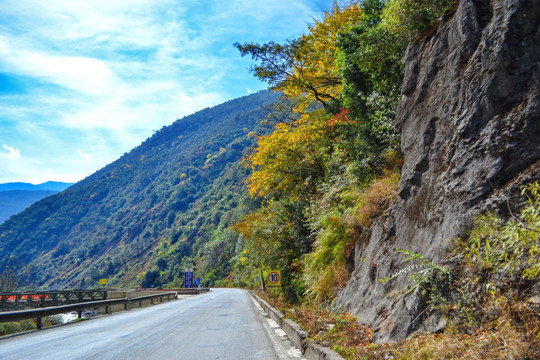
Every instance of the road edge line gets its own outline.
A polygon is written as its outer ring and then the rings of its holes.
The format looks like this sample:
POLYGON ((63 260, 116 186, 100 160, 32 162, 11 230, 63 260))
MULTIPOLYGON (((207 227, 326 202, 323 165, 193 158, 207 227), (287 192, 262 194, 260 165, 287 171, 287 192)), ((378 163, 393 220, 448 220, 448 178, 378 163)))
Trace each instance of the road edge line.
POLYGON ((269 317, 275 321, 283 330, 287 335, 292 344, 301 351, 307 360, 345 360, 338 353, 331 349, 315 343, 312 341, 308 341, 309 333, 301 328, 297 323, 290 319, 286 319, 284 315, 281 311, 275 309, 264 300, 249 290, 249 293, 255 301, 259 304, 269 317))

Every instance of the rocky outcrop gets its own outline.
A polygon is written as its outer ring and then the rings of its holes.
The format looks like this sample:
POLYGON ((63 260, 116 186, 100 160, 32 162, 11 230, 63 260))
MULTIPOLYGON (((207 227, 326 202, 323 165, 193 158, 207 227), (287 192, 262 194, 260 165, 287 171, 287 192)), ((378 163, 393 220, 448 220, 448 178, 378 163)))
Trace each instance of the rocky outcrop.
POLYGON ((405 76, 395 122, 401 133, 404 159, 398 199, 385 218, 374 228, 368 241, 357 245, 355 252, 355 268, 351 280, 338 297, 337 305, 356 314, 360 322, 372 327, 379 342, 401 338, 418 329, 436 330, 445 324, 437 318, 425 316, 423 300, 415 295, 402 295, 409 282, 407 275, 385 284, 377 280, 395 273, 406 266, 403 255, 396 253, 395 248, 407 249, 423 255, 437 263, 447 256, 453 240, 470 228, 472 217, 487 210, 503 212, 518 202, 519 188, 523 184, 540 179, 540 11, 540 7, 531 0, 462 0, 454 11, 444 16, 436 32, 419 37, 411 43, 404 58, 405 76))

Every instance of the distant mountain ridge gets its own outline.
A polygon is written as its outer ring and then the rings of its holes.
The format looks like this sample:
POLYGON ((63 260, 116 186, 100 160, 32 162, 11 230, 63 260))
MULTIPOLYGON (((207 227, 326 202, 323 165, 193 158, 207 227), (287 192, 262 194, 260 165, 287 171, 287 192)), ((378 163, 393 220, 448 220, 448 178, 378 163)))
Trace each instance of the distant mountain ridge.
POLYGON ((61 182, 49 181, 39 184, 34 184, 23 182, 12 182, 0 184, 0 191, 22 190, 37 191, 54 191, 59 192, 64 190, 74 183, 67 183, 61 182))
POLYGON ((46 197, 57 193, 64 190, 73 184, 69 183, 49 181, 44 183, 35 185, 30 183, 20 182, 13 182, 0 184, 0 224, 6 220, 11 216, 20 212, 32 204, 46 197))

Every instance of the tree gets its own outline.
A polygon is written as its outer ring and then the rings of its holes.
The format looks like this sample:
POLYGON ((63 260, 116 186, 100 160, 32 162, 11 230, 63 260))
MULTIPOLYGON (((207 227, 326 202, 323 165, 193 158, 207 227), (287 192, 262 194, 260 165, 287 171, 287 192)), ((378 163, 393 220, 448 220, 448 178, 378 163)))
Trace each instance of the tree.
POLYGON ((294 123, 280 123, 275 126, 274 132, 266 136, 259 137, 258 145, 253 153, 245 158, 245 164, 253 170, 248 180, 248 188, 252 196, 284 196, 292 198, 297 198, 302 195, 307 196, 315 191, 317 181, 323 177, 325 172, 324 165, 325 157, 330 148, 329 140, 327 136, 327 126, 324 120, 324 113, 319 110, 311 113, 307 113, 294 123))
POLYGON ((250 256, 250 263, 257 268, 274 269, 281 269, 283 280, 282 286, 285 294, 290 301, 298 301, 302 295, 298 293, 295 283, 302 276, 296 265, 301 256, 311 251, 313 239, 305 225, 306 221, 304 214, 304 209, 307 203, 303 201, 286 202, 282 201, 269 201, 259 209, 248 214, 233 225, 233 229, 244 236, 244 246, 250 256))
POLYGON ((315 101, 327 108, 335 101, 341 90, 341 79, 335 65, 336 40, 340 33, 346 30, 361 20, 362 13, 359 1, 352 1, 349 5, 343 8, 335 1, 331 12, 325 12, 324 19, 309 27, 309 33, 295 40, 282 44, 271 42, 262 45, 251 43, 242 45, 238 43, 234 44, 243 56, 250 54, 252 58, 261 63, 251 68, 254 75, 262 80, 267 81, 273 90, 281 90, 290 99, 296 98, 298 102, 298 111, 303 112, 315 101))
POLYGON ((0 271, 0 292, 8 292, 13 291, 17 289, 19 285, 19 280, 18 271, 20 267, 18 259, 13 256, 11 256, 8 261, 6 266, 3 267, 0 271))
POLYGON ((384 18, 383 22, 385 27, 395 30, 402 37, 408 42, 420 32, 429 28, 437 19, 443 15, 445 11, 451 7, 455 0, 388 0, 384 9, 384 18))

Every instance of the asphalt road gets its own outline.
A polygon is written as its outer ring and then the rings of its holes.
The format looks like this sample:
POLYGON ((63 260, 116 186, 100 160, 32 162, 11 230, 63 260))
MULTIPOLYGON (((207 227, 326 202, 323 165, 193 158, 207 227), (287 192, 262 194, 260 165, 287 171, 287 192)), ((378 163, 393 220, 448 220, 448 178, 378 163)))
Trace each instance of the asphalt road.
POLYGON ((184 360, 229 359, 303 359, 300 352, 293 347, 277 324, 265 316, 261 308, 254 302, 246 291, 235 289, 213 289, 209 293, 139 309, 116 313, 85 321, 1 339, 0 344, 0 360, 47 359, 91 359, 95 360, 108 359, 180 359, 184 360))

